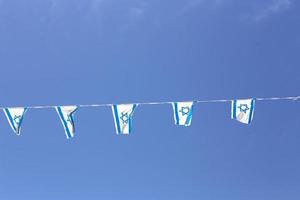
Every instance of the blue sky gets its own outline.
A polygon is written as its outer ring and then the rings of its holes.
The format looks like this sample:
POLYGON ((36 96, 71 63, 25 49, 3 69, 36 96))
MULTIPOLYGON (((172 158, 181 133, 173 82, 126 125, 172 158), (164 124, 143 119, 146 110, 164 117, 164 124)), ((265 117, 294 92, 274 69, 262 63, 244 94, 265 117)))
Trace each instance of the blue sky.
MULTIPOLYGON (((55 105, 72 104, 143 102, 158 101, 176 101, 196 99, 221 99, 299 95, 300 71, 300 26, 299 2, 292 0, 260 0, 248 1, 226 0, 182 0, 164 1, 126 0, 122 1, 106 0, 67 1, 63 0, 28 1, 22 0, 0 0, 0 74, 1 106, 55 105)), ((19 199, 37 200, 42 199, 105 199, 109 200, 130 199, 158 200, 162 199, 263 200, 300 199, 300 134, 299 102, 278 102, 257 102, 252 126, 246 126, 230 120, 230 104, 196 104, 191 127, 178 127, 174 125, 171 105, 141 106, 134 112, 133 133, 128 137, 116 136, 110 108, 79 109, 75 117, 77 131, 74 140, 66 140, 63 129, 55 110, 29 110, 24 119, 21 137, 14 135, 4 115, 0 114, 0 199, 12 200, 19 199)))

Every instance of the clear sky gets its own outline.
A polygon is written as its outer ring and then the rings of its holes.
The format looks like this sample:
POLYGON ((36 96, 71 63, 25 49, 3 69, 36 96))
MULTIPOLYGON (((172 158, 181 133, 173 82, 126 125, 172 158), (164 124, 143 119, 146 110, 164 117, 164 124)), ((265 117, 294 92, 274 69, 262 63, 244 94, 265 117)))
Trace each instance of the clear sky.
MULTIPOLYGON (((0 106, 61 105, 99 103, 117 103, 163 101, 178 101, 196 99, 221 99, 299 95, 300 71, 300 2, 293 0, 256 0, 250 1, 228 0, 119 0, 42 0, 0 0, 0 106)), ((70 199, 145 200, 185 199, 194 200, 298 200, 300 196, 300 102, 257 102, 252 126, 246 126, 230 119, 230 103, 208 104, 196 104, 191 127, 175 127, 171 105, 143 106, 137 108, 133 122, 133 133, 129 136, 116 136, 110 107, 79 109, 75 117, 77 131, 74 140, 67 140, 61 123, 55 110, 29 110, 24 119, 21 136, 15 136, 2 112, 0 116, 0 200, 66 200, 70 199)))

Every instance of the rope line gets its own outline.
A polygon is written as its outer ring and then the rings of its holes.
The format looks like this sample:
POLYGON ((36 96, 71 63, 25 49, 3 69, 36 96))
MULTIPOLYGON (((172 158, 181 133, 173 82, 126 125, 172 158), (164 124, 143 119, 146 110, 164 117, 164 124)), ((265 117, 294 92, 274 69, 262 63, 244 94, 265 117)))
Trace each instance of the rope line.
MULTIPOLYGON (((97 107, 110 107, 116 104, 109 103, 107 104, 83 104, 75 105, 77 104, 71 105, 61 105, 53 106, 55 105, 35 106, 16 106, 19 107, 31 109, 47 109, 64 106, 76 106, 80 108, 97 107)), ((254 99, 257 101, 271 101, 286 100, 290 100, 295 101, 300 100, 300 96, 291 96, 287 97, 271 97, 255 98, 251 98, 254 99)), ((188 101, 196 103, 221 103, 230 102, 238 99, 216 99, 214 100, 197 100, 179 101, 176 102, 180 102, 188 102, 188 101)), ((121 103, 118 105, 125 104, 129 104, 148 105, 155 105, 170 104, 177 101, 167 101, 165 102, 150 102, 130 103, 121 103)), ((3 109, 8 108, 10 107, 0 107, 0 109, 3 109)), ((246 98, 240 98, 243 99, 248 99, 246 98)))

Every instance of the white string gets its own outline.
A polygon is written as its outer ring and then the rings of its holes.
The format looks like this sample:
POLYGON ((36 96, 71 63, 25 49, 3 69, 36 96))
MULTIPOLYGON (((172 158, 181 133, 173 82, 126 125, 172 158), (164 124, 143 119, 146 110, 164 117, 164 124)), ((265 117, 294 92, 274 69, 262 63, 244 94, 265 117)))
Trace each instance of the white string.
MULTIPOLYGON (((286 100, 290 100, 295 101, 300 100, 300 96, 291 96, 289 97, 274 97, 264 98, 266 97, 260 98, 251 98, 254 99, 257 101, 269 101, 286 100)), ((195 103, 221 103, 230 102, 236 99, 217 99, 215 100, 190 100, 187 101, 186 102, 191 101, 189 102, 193 101, 195 103)), ((75 106, 83 108, 90 107, 110 107, 116 104, 107 103, 109 104, 88 104, 70 105, 71 106, 75 106)), ((47 105, 43 106, 16 106, 19 107, 31 109, 47 109, 64 106, 69 106, 67 105, 55 105, 57 106, 50 105, 47 105)), ((129 104, 148 105, 155 105, 170 104, 177 101, 169 101, 165 102, 150 102, 130 103, 121 103, 124 104, 129 104)), ((9 107, 0 107, 0 109, 4 109, 9 107)), ((185 101, 179 101, 181 102, 185 102, 185 101)), ((245 99, 247 98, 242 98, 245 99)))

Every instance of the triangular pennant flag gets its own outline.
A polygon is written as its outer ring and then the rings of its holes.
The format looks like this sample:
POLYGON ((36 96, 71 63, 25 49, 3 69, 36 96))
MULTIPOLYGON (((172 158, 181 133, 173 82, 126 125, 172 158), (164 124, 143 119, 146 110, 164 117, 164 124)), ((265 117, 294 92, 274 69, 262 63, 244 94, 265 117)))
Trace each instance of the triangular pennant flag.
POLYGON ((234 119, 235 119, 240 122, 246 124, 250 124, 253 118, 254 110, 255 99, 244 99, 242 100, 234 100, 232 101, 231 118, 234 119))
POLYGON ((121 105, 114 105, 112 106, 112 110, 114 118, 115 126, 117 134, 128 134, 131 132, 132 126, 132 120, 133 114, 137 106, 137 104, 125 104, 121 105))
POLYGON ((61 107, 55 107, 56 110, 59 116, 64 127, 65 133, 67 137, 67 139, 73 138, 74 136, 75 131, 75 127, 73 117, 77 109, 77 106, 63 106, 61 107))
POLYGON ((175 102, 171 104, 173 105, 174 116, 175 124, 177 125, 190 126, 191 124, 193 110, 194 104, 194 102, 175 102))
POLYGON ((5 108, 3 109, 6 116, 8 120, 10 125, 14 132, 18 135, 20 135, 21 131, 21 126, 23 119, 25 112, 26 114, 27 108, 23 108, 19 107, 20 108, 5 108))

